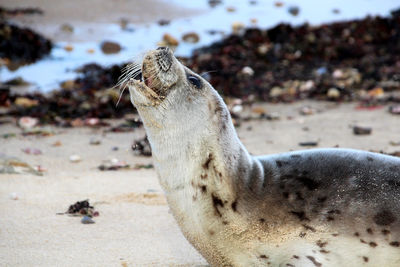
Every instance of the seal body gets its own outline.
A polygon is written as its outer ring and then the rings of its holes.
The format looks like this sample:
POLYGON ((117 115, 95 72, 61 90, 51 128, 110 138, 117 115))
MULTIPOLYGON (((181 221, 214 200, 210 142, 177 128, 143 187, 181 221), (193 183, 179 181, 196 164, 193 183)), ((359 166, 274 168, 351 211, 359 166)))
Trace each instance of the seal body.
POLYGON ((142 81, 127 79, 132 101, 142 118, 152 149, 155 167, 172 212, 186 238, 206 259, 213 266, 400 266, 400 159, 369 152, 346 149, 317 149, 258 157, 251 157, 238 138, 231 121, 229 111, 221 98, 208 82, 181 64, 168 49, 160 48, 146 54, 141 67, 142 81))

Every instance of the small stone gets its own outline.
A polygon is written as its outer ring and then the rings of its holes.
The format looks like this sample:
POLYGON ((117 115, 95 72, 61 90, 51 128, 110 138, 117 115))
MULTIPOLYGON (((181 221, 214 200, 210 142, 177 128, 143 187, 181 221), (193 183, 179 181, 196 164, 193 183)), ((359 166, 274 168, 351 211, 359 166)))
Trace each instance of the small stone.
POLYGON ((231 13, 236 11, 236 8, 234 7, 228 7, 226 8, 227 12, 230 12, 231 13))
POLYGON ((233 22, 231 28, 232 28, 232 32, 235 34, 239 34, 245 27, 246 26, 242 23, 237 21, 238 22, 233 22))
POLYGON ((12 192, 10 195, 10 199, 13 200, 18 200, 19 198, 17 193, 16 192, 12 192))
POLYGON ((38 122, 39 122, 37 118, 30 117, 24 116, 26 117, 22 117, 18 120, 18 124, 21 128, 26 129, 31 129, 36 126, 37 126, 38 122))
POLYGON ((74 30, 73 26, 69 24, 62 24, 60 27, 60 28, 63 32, 72 33, 74 30))
POLYGON ((275 98, 281 96, 283 93, 283 89, 280 87, 274 86, 276 87, 274 87, 270 90, 269 95, 270 97, 275 98))
POLYGON ((82 217, 81 222, 83 224, 93 224, 96 222, 90 217, 85 215, 85 216, 82 217))
POLYGON ((89 48, 91 49, 87 49, 86 52, 90 54, 91 54, 95 53, 95 49, 89 48))
POLYGON ((60 85, 62 89, 67 90, 71 90, 75 88, 75 81, 73 80, 69 80, 62 82, 60 85))
POLYGON ((311 115, 315 113, 315 109, 312 108, 308 106, 305 106, 301 108, 299 112, 300 112, 301 115, 311 115))
POLYGON ((262 114, 266 114, 266 110, 262 107, 260 106, 256 106, 252 108, 252 111, 253 113, 261 115, 262 114))
POLYGON ((69 158, 70 161, 74 163, 80 162, 82 160, 80 156, 75 154, 73 156, 72 154, 69 158))
POLYGON ((364 127, 358 126, 354 126, 353 129, 353 133, 356 135, 367 135, 371 134, 372 130, 372 128, 370 127, 364 127))
POLYGON ((194 32, 190 32, 188 33, 187 33, 182 36, 182 40, 188 43, 194 43, 192 44, 199 42, 200 38, 198 34, 194 32))
POLYGON ((327 93, 327 97, 332 99, 336 99, 340 97, 340 91, 336 88, 330 88, 327 93))
POLYGON ((300 10, 300 8, 296 6, 292 6, 288 8, 288 11, 291 15, 296 16, 299 14, 300 10))
POLYGON ((164 19, 160 19, 157 23, 161 26, 169 25, 170 24, 170 20, 164 19))
POLYGON ((393 105, 389 107, 389 111, 391 114, 400 115, 400 105, 393 105))
POLYGON ((368 90, 368 95, 371 97, 379 99, 384 97, 384 92, 383 88, 379 87, 373 89, 369 91, 368 90))
POLYGON ((120 52, 121 48, 121 47, 118 43, 110 41, 103 41, 101 45, 101 49, 104 54, 115 54, 120 52))
POLYGON ((285 4, 284 3, 280 1, 277 1, 273 4, 277 7, 281 7, 285 4))
POLYGON ((334 8, 333 10, 332 8, 332 13, 337 14, 341 13, 340 12, 340 9, 336 8, 334 8))
POLYGON ((101 140, 93 138, 91 138, 90 141, 90 145, 100 145, 101 144, 101 140))
POLYGON ((302 146, 318 146, 318 142, 314 141, 307 141, 305 142, 300 142, 299 145, 302 146))
POLYGON ((52 144, 53 147, 57 147, 62 146, 62 142, 61 141, 57 141, 52 144))
POLYGON ((26 108, 28 108, 36 106, 39 104, 38 100, 34 100, 29 98, 23 97, 17 97, 14 102, 15 105, 20 106, 26 108))
POLYGON ((237 114, 241 113, 243 110, 243 106, 241 105, 236 105, 232 107, 232 113, 237 114))
POLYGON ((122 30, 126 30, 129 23, 129 20, 125 18, 121 18, 119 22, 120 26, 122 30))
POLYGON ((65 51, 70 52, 74 50, 74 47, 71 45, 66 45, 65 47, 64 45, 64 50, 67 50, 65 51))
POLYGON ((164 45, 168 46, 169 47, 177 47, 179 45, 179 41, 174 37, 171 35, 167 33, 166 32, 163 36, 163 38, 161 44, 164 45))
POLYGON ((339 69, 337 69, 332 73, 332 77, 336 79, 341 79, 344 75, 343 71, 339 69))
POLYGON ((117 146, 113 147, 112 146, 112 151, 118 151, 119 149, 119 147, 115 147, 117 146))
POLYGON ((254 75, 254 71, 251 67, 247 66, 245 66, 241 71, 242 73, 249 76, 253 76, 254 75))

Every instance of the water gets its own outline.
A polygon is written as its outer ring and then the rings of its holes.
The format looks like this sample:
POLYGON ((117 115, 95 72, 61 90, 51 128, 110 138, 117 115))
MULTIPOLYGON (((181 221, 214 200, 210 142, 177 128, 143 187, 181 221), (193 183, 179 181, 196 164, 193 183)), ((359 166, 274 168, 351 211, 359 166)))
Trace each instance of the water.
POLYGON ((22 67, 15 71, 10 71, 2 66, 0 70, 0 79, 4 81, 18 77, 21 77, 32 84, 32 90, 38 90, 44 92, 59 88, 59 83, 66 80, 75 78, 79 75, 73 70, 83 65, 94 62, 105 66, 126 62, 146 50, 155 48, 165 32, 179 39, 186 32, 196 32, 200 37, 200 41, 194 45, 181 41, 175 53, 180 56, 189 56, 193 49, 215 42, 231 32, 232 23, 240 22, 247 26, 255 25, 262 28, 268 28, 282 22, 290 23, 294 25, 302 24, 307 22, 312 25, 354 19, 363 18, 368 15, 374 15, 388 16, 390 11, 400 7, 398 0, 327 0, 323 1, 305 0, 280 1, 285 4, 279 8, 274 5, 274 1, 258 0, 256 4, 252 4, 248 1, 242 0, 227 0, 213 8, 209 7, 207 0, 197 0, 187 1, 171 0, 167 2, 205 11, 198 15, 187 18, 177 19, 162 27, 156 23, 149 25, 128 25, 128 29, 134 27, 134 31, 123 31, 117 24, 99 24, 95 27, 102 27, 109 33, 106 39, 120 44, 123 48, 119 54, 107 55, 102 53, 97 42, 87 42, 73 43, 74 50, 69 52, 64 49, 67 43, 57 43, 53 49, 50 56, 33 64, 22 67), (298 6, 301 12, 296 16, 291 15, 287 9, 292 6, 298 6), (209 34, 210 29, 225 34, 209 34), (228 12, 226 7, 233 7, 236 11, 228 12), (88 49, 95 49, 95 53, 89 54, 88 49), (332 9, 339 9, 339 13, 335 14, 332 9), (251 19, 256 19, 258 23, 252 24, 251 19))

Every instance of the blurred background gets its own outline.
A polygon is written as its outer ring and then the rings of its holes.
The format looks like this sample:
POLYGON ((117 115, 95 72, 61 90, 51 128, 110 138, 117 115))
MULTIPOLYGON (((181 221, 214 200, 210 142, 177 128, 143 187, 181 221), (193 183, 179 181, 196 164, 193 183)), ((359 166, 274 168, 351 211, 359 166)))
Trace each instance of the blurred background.
MULTIPOLYGON (((118 109, 114 106, 119 95, 118 90, 107 90, 117 83, 122 67, 148 50, 161 45, 172 47, 185 64, 205 76, 224 96, 278 102, 288 102, 304 98, 314 98, 338 101, 371 98, 382 100, 384 94, 399 89, 400 78, 399 3, 395 0, 314 1, 308 0, 275 1, 259 0, 201 0, 189 1, 89 0, 79 1, 1 0, 0 59, 1 106, 6 114, 40 116, 44 121, 53 122, 56 115, 66 119, 84 116, 105 118, 119 116, 131 108, 125 91, 118 109)), ((398 100, 395 95, 389 94, 390 99, 398 100)))

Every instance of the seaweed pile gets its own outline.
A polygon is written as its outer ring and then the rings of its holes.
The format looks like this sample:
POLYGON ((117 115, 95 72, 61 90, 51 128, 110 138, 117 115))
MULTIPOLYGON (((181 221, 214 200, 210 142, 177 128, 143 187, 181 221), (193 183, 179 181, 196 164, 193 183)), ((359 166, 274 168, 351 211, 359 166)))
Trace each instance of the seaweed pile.
MULTIPOLYGON (((389 101, 400 102, 399 92, 400 86, 400 9, 388 17, 368 17, 364 19, 323 25, 314 27, 306 24, 298 27, 282 24, 267 30, 255 28, 246 29, 242 34, 233 34, 220 41, 195 51, 191 58, 182 58, 183 63, 198 73, 206 72, 205 76, 224 97, 248 98, 276 102, 288 102, 307 98, 336 101, 348 101, 361 100, 368 105, 389 101)), ((106 68, 92 63, 81 67, 79 78, 61 83, 61 89, 49 95, 36 93, 10 96, 2 105, 8 106, 9 114, 17 116, 31 116, 41 118, 42 122, 59 124, 67 126, 72 118, 117 118, 133 111, 126 89, 118 106, 115 106, 120 94, 117 89, 109 89, 116 84, 122 69, 126 64, 116 65, 106 68)))
POLYGON ((187 62, 198 73, 211 71, 207 74, 213 86, 225 95, 243 98, 252 94, 264 100, 271 101, 291 101, 301 98, 332 99, 337 100, 352 100, 357 98, 356 90, 362 90, 367 91, 380 88, 385 92, 400 89, 400 11, 393 11, 391 17, 386 18, 378 17, 368 17, 364 19, 323 25, 315 27, 306 24, 298 27, 293 27, 286 24, 281 24, 271 29, 265 30, 254 28, 245 30, 242 36, 232 35, 221 41, 195 51, 193 56, 187 62))

